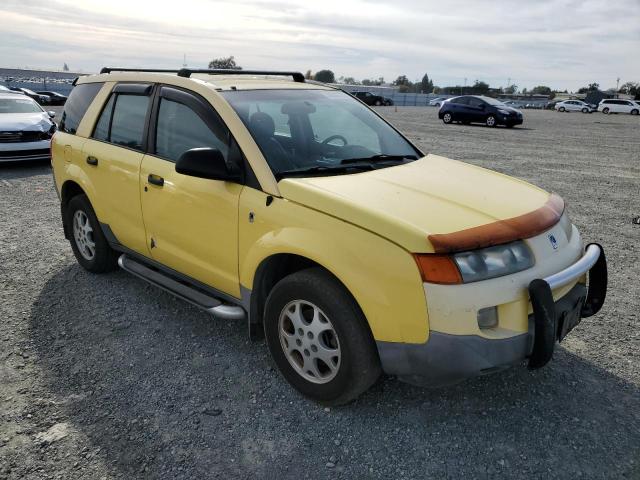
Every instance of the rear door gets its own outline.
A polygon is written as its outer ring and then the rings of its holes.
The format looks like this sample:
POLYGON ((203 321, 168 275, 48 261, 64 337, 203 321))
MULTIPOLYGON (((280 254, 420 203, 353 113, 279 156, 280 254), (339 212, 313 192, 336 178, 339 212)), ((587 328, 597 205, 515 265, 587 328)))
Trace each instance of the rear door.
POLYGON ((175 172, 175 164, 183 153, 193 148, 206 147, 219 149, 228 162, 241 163, 242 157, 235 141, 217 113, 206 100, 194 94, 174 87, 163 86, 158 89, 154 103, 149 140, 148 153, 143 159, 140 174, 141 197, 147 244, 153 259, 181 273, 233 296, 240 298, 238 267, 238 215, 239 197, 243 186, 236 183, 192 177, 175 172))
POLYGON ((148 255, 145 239, 139 190, 139 172, 146 140, 145 131, 150 109, 151 84, 129 83, 120 83, 114 87, 99 116, 90 138, 85 142, 83 150, 84 169, 100 196, 98 216, 101 222, 107 225, 119 243, 139 253, 148 255))

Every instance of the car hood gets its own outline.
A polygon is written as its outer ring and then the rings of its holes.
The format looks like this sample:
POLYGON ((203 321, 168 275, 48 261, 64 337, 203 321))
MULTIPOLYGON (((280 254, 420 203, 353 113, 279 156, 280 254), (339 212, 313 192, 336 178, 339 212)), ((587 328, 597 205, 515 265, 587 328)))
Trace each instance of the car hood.
POLYGON ((47 131, 51 128, 52 123, 48 116, 45 112, 36 112, 32 113, 6 113, 0 114, 0 131, 21 131, 25 130, 30 131, 47 131))
POLYGON ((279 182, 279 189, 284 198, 341 219, 382 236, 412 252, 454 251, 480 247, 532 236, 558 222, 564 206, 561 199, 523 181, 465 163, 434 155, 429 155, 411 163, 355 174, 324 177, 286 178, 279 182))

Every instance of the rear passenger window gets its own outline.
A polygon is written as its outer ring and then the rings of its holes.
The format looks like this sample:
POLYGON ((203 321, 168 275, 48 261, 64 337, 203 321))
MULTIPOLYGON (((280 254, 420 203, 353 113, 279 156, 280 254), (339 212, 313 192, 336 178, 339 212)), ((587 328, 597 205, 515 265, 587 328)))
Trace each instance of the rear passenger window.
POLYGON ((109 141, 109 130, 115 95, 112 95, 103 110, 94 131, 93 138, 103 141, 109 141))
POLYGON ((163 97, 160 103, 158 115, 155 151, 157 155, 172 161, 177 161, 183 153, 190 149, 204 147, 219 149, 226 159, 227 158, 229 146, 228 147, 229 133, 223 125, 216 125, 218 134, 214 133, 200 116, 189 107, 183 104, 163 97))
POLYGON ((149 104, 150 97, 145 95, 139 95, 121 93, 112 95, 104 108, 97 123, 93 134, 93 138, 136 150, 142 150, 145 121, 149 104))
POLYGON ((138 150, 142 150, 142 144, 145 120, 149 102, 149 97, 145 95, 138 95, 118 94, 115 105, 111 124, 110 139, 111 143, 138 150))
POLYGON ((88 83, 75 86, 72 90, 65 104, 58 129, 69 134, 75 134, 82 119, 88 108, 104 84, 102 81, 98 83, 88 83))

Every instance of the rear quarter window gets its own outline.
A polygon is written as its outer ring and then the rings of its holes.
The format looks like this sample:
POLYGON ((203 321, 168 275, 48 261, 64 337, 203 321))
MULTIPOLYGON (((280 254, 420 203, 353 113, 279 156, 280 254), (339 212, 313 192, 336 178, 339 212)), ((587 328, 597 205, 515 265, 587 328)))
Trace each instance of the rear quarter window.
POLYGON ((66 102, 58 129, 66 133, 75 134, 80 123, 88 108, 104 84, 102 81, 97 83, 88 83, 75 86, 71 92, 66 102))

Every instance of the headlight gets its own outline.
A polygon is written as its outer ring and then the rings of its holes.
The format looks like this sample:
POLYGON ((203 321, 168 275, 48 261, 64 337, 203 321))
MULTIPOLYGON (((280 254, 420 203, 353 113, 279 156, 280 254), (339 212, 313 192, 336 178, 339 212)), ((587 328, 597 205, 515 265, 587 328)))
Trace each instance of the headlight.
POLYGON ((511 112, 507 110, 502 109, 498 109, 498 112, 504 115, 510 115, 511 112))
POLYGON ((524 270, 533 266, 535 262, 531 251, 523 241, 517 241, 509 244, 485 248, 468 252, 457 253, 453 255, 453 259, 458 267, 464 283, 468 283, 497 277, 515 273, 524 270))

